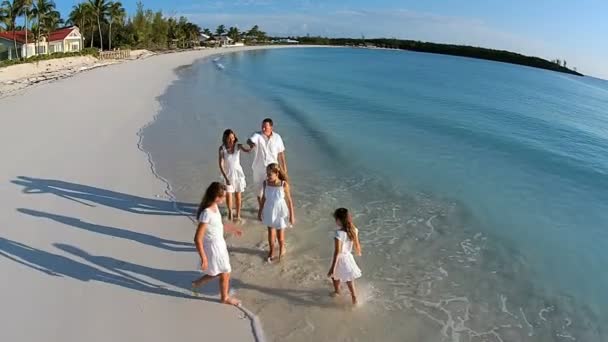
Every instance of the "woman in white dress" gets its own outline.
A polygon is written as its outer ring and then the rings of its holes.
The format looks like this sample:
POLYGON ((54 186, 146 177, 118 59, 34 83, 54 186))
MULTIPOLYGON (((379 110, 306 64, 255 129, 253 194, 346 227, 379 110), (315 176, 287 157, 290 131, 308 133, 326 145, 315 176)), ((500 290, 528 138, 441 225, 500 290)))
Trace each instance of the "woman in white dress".
POLYGON ((340 282, 346 282, 350 292, 353 304, 357 305, 357 299, 354 280, 362 276, 361 271, 356 262, 352 254, 353 246, 358 256, 361 256, 361 248, 358 235, 358 230, 352 221, 352 217, 346 208, 339 208, 334 212, 334 216, 338 229, 336 232, 334 240, 334 251, 332 263, 328 275, 332 280, 334 288, 334 295, 340 295, 340 282))
MULTIPOLYGON (((225 186, 218 182, 213 182, 207 189, 197 211, 198 225, 194 239, 195 244, 201 260, 201 269, 206 274, 191 283, 195 293, 197 288, 218 277, 220 282, 220 295, 222 303, 234 305, 239 305, 240 301, 229 296, 229 286, 231 267, 226 243, 224 239, 224 227, 218 205, 223 202, 226 192, 225 186)), ((241 231, 229 225, 226 225, 226 230, 238 236, 242 235, 241 231)))
POLYGON ((263 191, 260 209, 258 213, 258 218, 267 226, 268 232, 269 253, 266 261, 271 262, 274 258, 274 251, 275 241, 278 237, 279 247, 279 262, 286 252, 285 245, 285 228, 295 224, 295 215, 289 185, 284 174, 277 163, 272 163, 267 166, 267 178, 263 183, 263 191))
POLYGON ((219 149, 219 157, 218 161, 221 174, 225 183, 227 191, 226 203, 228 210, 228 219, 232 220, 241 221, 242 194, 246 186, 245 175, 240 163, 240 151, 251 152, 250 148, 238 143, 238 139, 235 134, 231 129, 226 129, 223 134, 222 139, 222 144, 219 149), (236 216, 233 215, 232 208, 232 195, 234 192, 235 198, 236 216))

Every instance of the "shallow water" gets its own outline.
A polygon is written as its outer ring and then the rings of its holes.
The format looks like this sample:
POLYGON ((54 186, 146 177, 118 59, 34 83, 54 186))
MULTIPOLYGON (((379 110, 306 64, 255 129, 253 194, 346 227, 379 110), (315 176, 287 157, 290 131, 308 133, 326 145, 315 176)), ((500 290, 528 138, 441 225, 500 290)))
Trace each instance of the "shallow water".
MULTIPOLYGON (((233 128, 243 143, 266 115, 275 119, 275 127, 285 140, 298 223, 287 235, 289 255, 280 265, 264 264, 265 229, 254 221, 255 199, 252 192, 245 192, 245 237, 230 240, 236 291, 250 309, 259 314, 271 341, 343 340, 513 341, 599 341, 605 339, 608 267, 606 223, 608 218, 608 82, 481 60, 409 52, 311 48, 288 50, 267 50, 223 55, 220 69, 209 59, 178 69, 179 78, 161 98, 162 110, 154 123, 144 129, 143 147, 152 154, 158 173, 169 180, 179 201, 197 202, 208 182, 219 180, 217 150, 223 129, 233 128), (365 276, 357 283, 363 304, 352 311, 347 295, 336 300, 328 296, 331 286, 325 276, 331 257, 332 210, 340 205, 353 209, 365 252, 358 260, 365 276)), ((244 156, 242 163, 251 183, 250 156, 244 156)))

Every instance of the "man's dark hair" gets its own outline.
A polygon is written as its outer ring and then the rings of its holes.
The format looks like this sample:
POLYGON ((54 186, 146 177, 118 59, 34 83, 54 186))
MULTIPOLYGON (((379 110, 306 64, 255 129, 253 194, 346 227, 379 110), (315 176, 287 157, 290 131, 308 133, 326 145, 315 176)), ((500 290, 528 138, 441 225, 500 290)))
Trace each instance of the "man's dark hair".
POLYGON ((262 122, 262 124, 267 123, 272 127, 273 125, 273 120, 269 118, 265 118, 262 122))

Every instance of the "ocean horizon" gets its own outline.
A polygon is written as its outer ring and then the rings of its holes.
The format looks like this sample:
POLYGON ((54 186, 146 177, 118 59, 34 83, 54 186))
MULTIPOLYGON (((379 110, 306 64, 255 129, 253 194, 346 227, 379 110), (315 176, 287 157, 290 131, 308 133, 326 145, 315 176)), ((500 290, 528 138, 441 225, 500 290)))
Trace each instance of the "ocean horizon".
MULTIPOLYGON (((271 117, 284 140, 298 224, 287 232, 288 258, 279 265, 264 264, 265 230, 255 219, 256 202, 252 185, 244 192, 245 237, 230 240, 235 289, 245 305, 260 317, 270 340, 285 341, 321 340, 331 335, 337 340, 528 341, 598 341, 606 339, 608 267, 606 223, 608 219, 608 81, 477 59, 395 50, 335 48, 299 48, 226 53, 217 61, 207 58, 177 69, 178 77, 160 98, 161 110, 154 121, 143 130, 143 148, 151 154, 157 173, 169 181, 177 201, 197 203, 209 182, 220 180, 216 156, 223 129, 232 128, 243 144, 264 118, 271 117), (325 276, 332 254, 333 209, 344 206, 352 210, 361 235, 364 257, 356 259, 364 273, 358 284, 363 304, 351 311, 347 298, 330 299, 330 284, 325 276)), ((251 185, 251 157, 244 153, 241 162, 251 185)))

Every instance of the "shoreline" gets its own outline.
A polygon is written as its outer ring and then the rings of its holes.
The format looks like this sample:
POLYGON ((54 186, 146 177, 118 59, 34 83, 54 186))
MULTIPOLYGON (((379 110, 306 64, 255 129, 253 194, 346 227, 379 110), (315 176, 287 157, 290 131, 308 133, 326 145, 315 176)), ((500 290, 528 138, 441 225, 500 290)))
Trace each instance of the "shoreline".
POLYGON ((155 52, 144 50, 133 50, 129 58, 117 60, 101 60, 91 56, 78 56, 53 59, 36 62, 18 64, 0 68, 0 99, 16 95, 32 87, 38 86, 55 82, 64 79, 72 77, 81 73, 114 65, 132 62, 149 58, 166 55, 199 52, 207 52, 208 56, 219 54, 260 49, 289 48, 340 47, 338 46, 308 45, 256 45, 252 46, 219 48, 210 48, 155 52), (46 67, 45 71, 39 70, 46 67))
POLYGON ((8 165, 0 175, 10 186, 0 192, 0 201, 7 203, 4 209, 7 225, 20 228, 8 231, 0 240, 0 269, 9 279, 3 286, 7 307, 18 308, 4 319, 8 327, 0 335, 8 339, 36 339, 51 336, 60 340, 81 340, 86 336, 92 340, 122 339, 126 336, 145 336, 151 340, 166 340, 168 332, 164 326, 182 340, 201 333, 191 325, 200 319, 206 321, 211 338, 265 341, 259 319, 244 307, 239 309, 247 318, 247 330, 232 307, 218 304, 212 298, 192 301, 183 281, 192 277, 192 255, 184 257, 164 245, 157 249, 133 248, 132 244, 146 244, 158 240, 189 246, 192 230, 175 211, 176 204, 167 181, 155 174, 154 165, 147 151, 141 149, 141 130, 154 121, 161 108, 158 98, 176 78, 175 69, 214 55, 275 47, 258 47, 192 51, 156 56, 132 63, 119 63, 107 68, 86 73, 78 72, 72 77, 29 87, 0 99, 8 120, 16 127, 28 127, 27 134, 6 128, 1 140, 8 165), (86 327, 96 320, 112 326, 102 334, 93 333, 86 327), (39 328, 24 333, 22 327, 31 319, 45 322, 39 328), (111 154, 114 166, 98 168, 99 156, 111 154), (63 108, 61 96, 68 94, 82 104, 63 108), (40 303, 35 314, 19 304, 26 299, 40 303), (142 75, 146 70, 155 72, 146 82, 131 80, 130 75, 142 75), (27 100, 33 96, 49 107, 42 117, 33 101, 27 100), (93 100, 113 97, 113 101, 95 101, 96 109, 80 110, 93 100), (87 84, 96 90, 96 98, 87 97, 87 84), (143 98, 155 100, 136 104, 137 92, 143 98), (141 330, 139 326, 150 321, 160 323, 141 330), (170 319, 162 314, 167 310, 179 313, 170 319), (58 280, 51 279, 43 269, 59 276, 58 280), (48 291, 39 291, 38 285, 45 282, 48 291), (107 235, 91 239, 91 232, 107 235), (82 296, 84 287, 94 296, 82 296), (53 298, 63 299, 59 308, 53 298), (134 145, 130 144, 134 132, 137 137, 134 145), (42 294, 49 291, 55 295, 50 298, 42 294), (23 161, 23 154, 34 157, 23 161), (143 176, 145 168, 152 177, 143 176), (44 151, 41 156, 32 151, 44 151), (138 88, 129 88, 133 82, 138 88), (121 302, 120 308, 112 304, 121 302))

